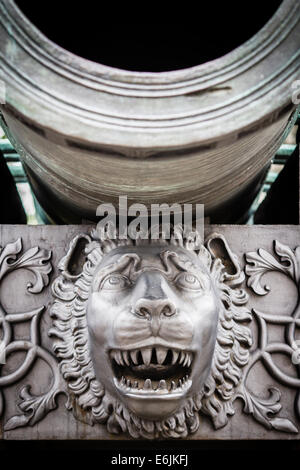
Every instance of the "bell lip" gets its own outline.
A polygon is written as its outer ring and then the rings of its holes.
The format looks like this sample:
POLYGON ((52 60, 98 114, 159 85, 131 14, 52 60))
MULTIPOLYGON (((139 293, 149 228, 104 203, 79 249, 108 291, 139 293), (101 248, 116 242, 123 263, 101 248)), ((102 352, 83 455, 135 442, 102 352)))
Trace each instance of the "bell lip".
POLYGON ((7 10, 11 15, 18 27, 44 50, 48 54, 60 62, 62 67, 67 65, 75 70, 89 73, 96 76, 102 76, 108 74, 110 80, 122 82, 133 82, 137 85, 143 85, 151 91, 151 86, 156 85, 166 88, 173 83, 178 86, 181 81, 184 86, 185 81, 189 81, 193 78, 208 75, 212 75, 212 79, 219 73, 224 74, 224 68, 233 66, 238 64, 241 59, 246 59, 246 55, 256 50, 269 37, 270 31, 274 32, 280 30, 282 25, 282 20, 295 4, 294 0, 283 0, 281 4, 263 27, 249 39, 231 51, 215 59, 197 65, 176 70, 157 72, 133 71, 106 65, 84 58, 60 46, 51 40, 34 25, 26 16, 13 0, 5 0, 5 5, 7 10))
POLYGON ((0 10, 3 14, 3 24, 8 21, 9 29, 4 34, 13 36, 18 48, 26 51, 39 68, 49 72, 50 88, 35 74, 28 76, 10 57, 6 58, 3 80, 7 80, 7 107, 1 106, 4 114, 16 109, 18 115, 45 129, 56 140, 63 139, 71 142, 75 146, 84 144, 85 149, 110 149, 118 155, 134 158, 144 158, 160 152, 210 147, 217 141, 232 142, 240 132, 251 131, 257 125, 266 126, 280 118, 280 114, 291 114, 294 107, 291 101, 291 83, 296 80, 300 63, 300 54, 286 53, 286 46, 291 46, 286 38, 292 32, 292 48, 295 48, 295 37, 300 29, 300 5, 291 0, 284 0, 275 13, 260 31, 242 45, 221 57, 197 66, 176 71, 160 72, 132 72, 103 65, 80 57, 62 48, 50 40, 30 22, 12 0, 0 0, 0 10), (267 68, 269 76, 261 77, 265 61, 270 65, 279 51, 282 57, 279 70, 267 68), (248 70, 252 70, 252 85, 246 81, 244 75, 248 70), (61 85, 62 78, 71 85, 66 88, 61 85), (84 97, 85 90, 89 92, 89 104, 84 97), (17 76, 19 83, 7 77, 17 76), (226 93, 226 86, 233 91, 226 93))

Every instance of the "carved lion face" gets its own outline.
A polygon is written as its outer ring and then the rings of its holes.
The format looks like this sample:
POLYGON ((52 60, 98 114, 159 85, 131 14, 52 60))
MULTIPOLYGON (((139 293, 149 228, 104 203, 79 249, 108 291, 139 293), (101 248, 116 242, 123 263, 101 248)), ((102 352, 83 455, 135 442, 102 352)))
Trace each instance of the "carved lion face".
POLYGON ((221 305, 215 292, 208 272, 194 252, 175 247, 171 250, 163 246, 147 245, 143 247, 123 247, 112 251, 104 257, 94 276, 87 307, 87 319, 90 349, 96 377, 111 394, 123 402, 126 407, 140 417, 153 420, 164 419, 173 414, 181 407, 187 397, 193 396, 202 389, 210 371, 217 333, 218 316, 221 305))
POLYGON ((185 239, 172 236, 170 240, 105 240, 94 230, 91 235, 79 235, 71 241, 68 252, 59 265, 61 275, 53 282, 52 289, 56 299, 51 308, 54 323, 50 333, 55 336, 54 351, 60 361, 60 370, 66 382, 70 408, 78 419, 83 419, 91 424, 99 423, 106 424, 110 433, 128 432, 133 438, 185 437, 199 428, 199 412, 209 415, 216 428, 223 427, 234 412, 233 403, 242 375, 242 368, 248 363, 251 332, 245 324, 251 317, 246 306, 247 294, 239 287, 244 278, 236 258, 230 251, 223 236, 212 235, 205 246, 192 247, 185 239), (87 242, 85 249, 79 248, 81 239, 87 242))

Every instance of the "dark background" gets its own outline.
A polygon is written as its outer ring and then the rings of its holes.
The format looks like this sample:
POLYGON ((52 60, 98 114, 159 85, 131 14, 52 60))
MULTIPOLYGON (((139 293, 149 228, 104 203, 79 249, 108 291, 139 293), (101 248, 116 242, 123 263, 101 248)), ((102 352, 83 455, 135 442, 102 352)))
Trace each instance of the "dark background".
POLYGON ((221 56, 235 48, 250 38, 263 27, 277 9, 282 1, 276 0, 244 1, 236 2, 207 0, 207 1, 167 3, 162 1, 158 3, 141 2, 136 5, 130 2, 118 3, 107 12, 106 8, 107 4, 101 1, 88 1, 84 2, 16 0, 17 4, 25 14, 47 37, 66 49, 78 55, 103 64, 134 71, 151 71, 156 72, 180 69, 197 65, 221 56), (166 12, 163 8, 169 5, 166 12))

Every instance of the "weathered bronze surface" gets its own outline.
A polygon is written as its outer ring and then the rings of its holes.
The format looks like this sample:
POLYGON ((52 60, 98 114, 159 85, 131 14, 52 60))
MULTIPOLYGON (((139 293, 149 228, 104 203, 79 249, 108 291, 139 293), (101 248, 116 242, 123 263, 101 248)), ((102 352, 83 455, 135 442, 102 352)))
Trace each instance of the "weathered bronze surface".
POLYGON ((239 219, 251 202, 272 156, 282 141, 287 124, 293 113, 291 84, 297 78, 300 65, 300 3, 294 0, 285 0, 269 22, 251 39, 225 56, 198 66, 176 71, 158 73, 132 72, 109 67, 79 57, 52 43, 28 21, 12 0, 0 0, 0 44, 1 76, 6 86, 6 104, 1 106, 2 121, 7 133, 20 154, 37 197, 49 215, 58 220, 68 222, 94 218, 97 205, 103 202, 116 202, 119 195, 127 194, 130 203, 203 203, 211 221, 230 222, 239 219))

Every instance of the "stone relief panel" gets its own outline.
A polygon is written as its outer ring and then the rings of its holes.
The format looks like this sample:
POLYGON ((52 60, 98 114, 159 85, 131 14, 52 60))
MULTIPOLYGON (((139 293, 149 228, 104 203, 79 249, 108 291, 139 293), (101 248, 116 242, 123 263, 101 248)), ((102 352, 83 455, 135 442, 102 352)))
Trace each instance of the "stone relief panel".
POLYGON ((240 227, 208 227, 206 241, 203 245, 186 239, 179 233, 173 233, 170 240, 105 240, 104 234, 88 227, 16 227, 13 232, 22 236, 12 239, 8 229, 2 229, 0 261, 0 336, 1 342, 0 407, 2 439, 51 438, 151 439, 164 438, 207 439, 234 438, 298 439, 300 422, 299 403, 300 380, 299 291, 300 236, 296 229, 291 227, 288 235, 274 228, 240 227), (283 241, 272 242, 276 233, 283 241))
MULTIPOLYGON (((274 314, 252 309, 253 316, 258 325, 257 340, 257 348, 252 352, 250 361, 246 369, 242 386, 245 403, 244 411, 251 414, 266 427, 298 433, 298 429, 291 421, 276 416, 281 408, 280 400, 281 396, 280 389, 273 387, 269 389, 269 399, 259 400, 248 392, 246 383, 249 373, 256 362, 261 361, 270 374, 279 382, 295 390, 295 400, 294 407, 296 420, 300 421, 300 341, 296 336, 296 329, 300 327, 300 300, 299 296, 300 276, 300 245, 293 250, 275 239, 273 249, 274 255, 261 248, 254 252, 245 253, 247 263, 245 270, 248 277, 247 284, 257 296, 270 295, 271 287, 263 282, 263 276, 268 272, 281 273, 293 282, 297 291, 296 307, 290 312, 283 312, 274 314), (294 375, 290 375, 281 370, 274 361, 272 355, 277 353, 287 355, 291 362, 294 375), (271 324, 279 325, 283 328, 285 342, 269 341, 268 329, 271 324)), ((282 295, 286 295, 283 290, 282 295)))
MULTIPOLYGON (((0 324, 2 332, 1 345, 1 363, 5 364, 8 356, 20 351, 25 351, 25 355, 21 364, 12 372, 7 374, 2 373, 0 379, 0 417, 3 413, 4 407, 3 389, 13 383, 25 379, 29 370, 34 364, 37 358, 40 358, 50 366, 53 376, 53 386, 45 395, 33 396, 30 392, 30 384, 23 386, 19 393, 21 401, 18 405, 22 413, 9 419, 6 424, 6 429, 12 429, 19 426, 33 425, 49 411, 55 407, 55 395, 57 391, 58 373, 57 362, 50 352, 43 348, 40 342, 39 320, 44 310, 44 306, 28 311, 8 313, 0 303, 0 324), (15 339, 14 332, 14 324, 28 322, 30 326, 28 338, 15 339)), ((22 253, 22 241, 20 237, 14 242, 8 244, 0 250, 0 282, 12 272, 21 269, 31 272, 34 278, 34 282, 28 282, 27 291, 33 294, 39 294, 49 283, 49 275, 52 270, 50 259, 51 252, 38 247, 34 247, 22 253)), ((15 285, 16 295, 23 295, 18 290, 18 285, 15 285)))

